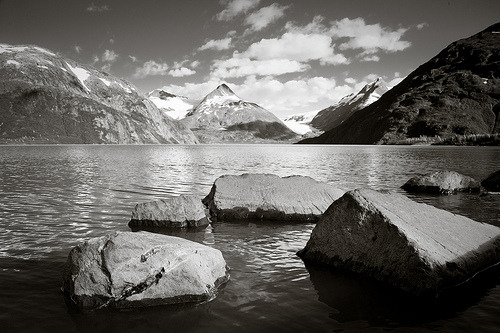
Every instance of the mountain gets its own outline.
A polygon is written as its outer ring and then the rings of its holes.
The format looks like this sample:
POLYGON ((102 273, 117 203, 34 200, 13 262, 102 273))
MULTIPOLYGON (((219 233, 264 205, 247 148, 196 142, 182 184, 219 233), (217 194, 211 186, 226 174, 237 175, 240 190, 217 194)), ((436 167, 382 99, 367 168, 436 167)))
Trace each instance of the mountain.
POLYGON ((337 103, 323 110, 297 114, 283 118, 283 122, 293 131, 298 134, 305 136, 316 136, 339 125, 349 117, 356 111, 361 109, 379 99, 379 97, 389 90, 382 78, 376 80, 366 85, 356 94, 352 93, 344 97, 337 103))
POLYGON ((480 134, 500 134, 500 121, 498 116, 500 111, 500 37, 500 22, 469 38, 454 42, 426 63, 422 65, 409 75, 399 84, 383 95, 379 100, 365 108, 356 112, 341 124, 316 138, 304 140, 300 143, 325 143, 384 144, 407 143, 413 139, 425 136, 437 140, 457 135, 480 134))
POLYGON ((123 144, 138 143, 196 143, 197 139, 188 128, 163 114, 152 102, 136 90, 130 83, 88 66, 82 65, 37 46, 15 46, 0 44, 0 143, 118 143, 123 144))
POLYGON ((186 125, 191 128, 201 142, 207 143, 234 142, 258 142, 281 141, 296 139, 297 135, 282 123, 283 122, 272 113, 256 104, 241 100, 226 84, 222 84, 211 92, 191 111, 187 115, 182 121, 186 125))
POLYGON ((174 119, 179 120, 185 118, 189 111, 195 106, 196 102, 185 97, 175 95, 161 89, 155 89, 147 94, 147 97, 160 109, 166 114, 174 119))
POLYGON ((381 77, 376 80, 366 85, 356 94, 350 94, 344 97, 336 104, 322 110, 318 112, 316 116, 311 120, 310 124, 314 127, 321 130, 326 131, 338 126, 342 123, 357 111, 371 104, 379 99, 383 94, 389 90, 386 84, 381 77))
POLYGON ((300 135, 305 135, 314 131, 315 129, 310 126, 312 120, 318 113, 318 111, 313 111, 311 112, 297 114, 289 116, 282 118, 282 120, 286 126, 296 133, 300 135))

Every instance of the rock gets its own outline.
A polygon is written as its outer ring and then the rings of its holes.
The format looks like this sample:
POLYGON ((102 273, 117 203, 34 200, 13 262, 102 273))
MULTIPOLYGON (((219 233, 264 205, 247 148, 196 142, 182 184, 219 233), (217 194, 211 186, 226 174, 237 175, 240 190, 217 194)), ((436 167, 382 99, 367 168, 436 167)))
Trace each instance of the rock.
POLYGON ((189 195, 181 195, 181 196, 155 201, 137 204, 134 209, 131 220, 128 225, 132 228, 141 227, 196 227, 208 225, 210 222, 206 216, 205 212, 205 208, 200 198, 189 195))
POLYGON ((490 175, 480 183, 487 191, 497 192, 500 192, 500 170, 498 170, 490 175))
POLYGON ((315 222, 328 207, 334 201, 343 195, 344 191, 336 188, 328 184, 319 182, 309 177, 299 176, 293 176, 281 178, 277 175, 267 174, 244 174, 239 176, 231 175, 222 176, 215 181, 210 193, 202 202, 210 209, 211 215, 221 221, 250 219, 265 220, 276 220, 294 222, 315 222))
POLYGON ((450 194, 461 191, 467 191, 472 192, 479 191, 480 187, 479 182, 468 176, 462 175, 453 171, 440 171, 432 173, 414 177, 407 181, 402 187, 405 190, 409 192, 420 192, 431 193, 450 194))
POLYGON ((463 216, 453 214, 426 204, 417 203, 400 194, 378 192, 373 190, 363 189, 348 192, 329 207, 313 230, 311 237, 306 247, 297 254, 304 259, 363 274, 416 295, 434 294, 444 289, 465 282, 478 272, 499 262, 500 258, 500 228, 492 225, 477 222, 463 216))
POLYGON ((105 236, 91 239, 71 250, 66 263, 63 276, 63 290, 72 304, 81 309, 96 309, 106 307, 120 308, 150 306, 176 303, 209 301, 216 297, 218 287, 229 279, 228 269, 220 250, 180 238, 146 232, 116 232, 105 236))

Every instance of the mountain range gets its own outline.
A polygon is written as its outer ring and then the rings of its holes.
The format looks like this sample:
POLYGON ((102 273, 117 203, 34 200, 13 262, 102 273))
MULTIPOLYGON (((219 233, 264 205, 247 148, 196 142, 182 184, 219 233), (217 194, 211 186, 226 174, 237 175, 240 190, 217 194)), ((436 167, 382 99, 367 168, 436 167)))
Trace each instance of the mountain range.
POLYGON ((473 135, 500 135, 500 22, 479 33, 451 44, 437 55, 411 73, 396 86, 391 89, 380 79, 368 84, 356 94, 347 95, 337 103, 323 110, 290 116, 280 120, 274 114, 255 103, 241 99, 225 84, 221 84, 201 100, 197 101, 158 89, 144 95, 128 82, 87 65, 83 65, 37 46, 17 46, 0 44, 0 143, 113 143, 130 144, 153 143, 258 143, 281 142, 292 143, 304 138, 300 143, 367 144, 394 144, 423 142, 436 142, 451 137, 473 135))
POLYGON ((154 143, 185 143, 190 144, 198 142, 193 133, 182 124, 165 115, 147 98, 128 82, 91 67, 79 64, 45 49, 35 46, 15 46, 0 43, 0 142, 5 143, 119 143, 123 144, 154 143))
POLYGON ((500 104, 500 22, 470 37, 452 43, 437 55, 411 73, 400 83, 382 96, 379 100, 355 113, 336 127, 329 130, 318 137, 306 139, 300 143, 369 144, 390 144, 407 143, 416 138, 430 138, 431 142, 458 135, 498 135, 500 131, 500 122, 499 118, 500 104))
POLYGON ((281 142, 286 141, 297 140, 298 136, 285 125, 282 121, 269 111, 254 103, 246 101, 237 96, 226 84, 221 84, 211 92, 180 121, 191 129, 202 143, 244 142, 249 143, 254 142, 270 142, 277 141, 281 142))
POLYGON ((347 119, 357 111, 371 104, 380 98, 383 94, 389 90, 382 78, 377 78, 376 80, 366 85, 356 94, 352 93, 342 98, 338 103, 319 111, 298 114, 286 117, 283 120, 286 125, 297 133, 309 137, 316 136, 339 125, 347 119))

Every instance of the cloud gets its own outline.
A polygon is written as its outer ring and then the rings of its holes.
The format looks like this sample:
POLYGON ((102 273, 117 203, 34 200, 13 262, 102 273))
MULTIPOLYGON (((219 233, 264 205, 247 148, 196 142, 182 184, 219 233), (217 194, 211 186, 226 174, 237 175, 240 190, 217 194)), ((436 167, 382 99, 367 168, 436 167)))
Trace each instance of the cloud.
POLYGON ((376 55, 368 55, 364 56, 361 60, 363 62, 378 62, 380 59, 380 57, 376 55))
POLYGON ((216 40, 210 40, 205 43, 205 44, 198 48, 198 50, 205 50, 212 49, 219 50, 219 51, 228 49, 232 46, 231 45, 232 38, 229 37, 227 38, 216 40))
POLYGON ((74 48, 75 52, 79 54, 81 53, 82 49, 79 45, 75 45, 74 48))
POLYGON ((183 77, 192 75, 196 73, 196 71, 190 69, 185 67, 181 67, 181 68, 174 69, 169 71, 169 75, 173 76, 174 77, 183 77))
POLYGON ((331 64, 348 63, 347 59, 342 55, 335 55, 331 37, 325 35, 314 33, 308 34, 288 32, 278 38, 268 39, 264 39, 251 45, 241 56, 258 59, 286 59, 304 62, 323 59, 323 63, 333 63, 331 64))
POLYGON ((152 60, 145 62, 142 67, 137 67, 135 72, 133 75, 134 78, 144 78, 148 76, 166 75, 168 72, 169 66, 165 63, 158 63, 153 60, 152 60))
POLYGON ((250 26, 250 31, 257 31, 261 30, 266 27, 270 24, 276 21, 284 15, 285 10, 289 8, 289 6, 282 6, 274 2, 272 5, 265 7, 261 8, 253 13, 246 17, 244 23, 250 26))
POLYGON ((271 76, 280 75, 288 73, 302 72, 310 68, 308 65, 293 60, 283 59, 252 60, 247 58, 234 57, 226 60, 216 60, 213 65, 211 75, 217 78, 235 78, 244 77, 252 75, 265 76, 271 76))
POLYGON ((96 5, 93 3, 88 7, 85 9, 89 12, 102 12, 109 11, 110 9, 108 5, 96 5))
POLYGON ((344 18, 344 19, 332 22, 328 33, 333 37, 340 38, 348 38, 348 41, 340 45, 340 49, 344 50, 349 49, 362 49, 364 54, 373 54, 379 51, 392 52, 401 51, 411 46, 411 42, 400 40, 408 28, 400 28, 394 31, 384 27, 379 24, 366 24, 363 18, 358 18, 354 19, 344 18))
POLYGON ((226 8, 217 14, 216 13, 215 19, 219 21, 229 21, 241 14, 247 13, 251 9, 257 7, 261 0, 223 0, 219 3, 226 5, 226 8))
POLYGON ((192 68, 196 68, 200 65, 200 61, 196 60, 194 61, 192 61, 190 65, 192 68))
POLYGON ((105 50, 102 56, 102 62, 107 62, 112 63, 116 61, 118 57, 118 55, 115 51, 111 50, 105 50))
POLYGON ((133 63, 134 61, 134 63, 138 61, 137 57, 131 55, 127 56, 130 58, 133 63))
POLYGON ((423 22, 421 23, 416 25, 417 30, 420 30, 428 26, 429 25, 425 22, 423 22))

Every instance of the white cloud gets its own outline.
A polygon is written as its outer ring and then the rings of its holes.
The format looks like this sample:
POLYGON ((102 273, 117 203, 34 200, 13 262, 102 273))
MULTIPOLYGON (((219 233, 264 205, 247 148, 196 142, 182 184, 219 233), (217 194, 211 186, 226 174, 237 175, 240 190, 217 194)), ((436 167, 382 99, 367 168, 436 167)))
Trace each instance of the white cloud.
POLYGON ((350 77, 348 77, 344 79, 345 82, 352 85, 356 83, 357 82, 354 78, 350 77))
POLYGON ((100 12, 109 11, 110 9, 108 5, 96 5, 93 3, 88 7, 86 9, 87 11, 92 12, 100 12))
POLYGON ((331 37, 325 35, 313 33, 307 34, 288 32, 278 38, 268 39, 263 39, 251 45, 241 56, 258 59, 286 59, 304 62, 323 59, 323 63, 339 64, 348 62, 346 58, 342 55, 335 55, 331 37))
POLYGON ((132 62, 137 62, 138 61, 137 57, 131 55, 127 56, 130 58, 132 62))
POLYGON ((378 62, 380 59, 380 57, 376 55, 368 55, 364 56, 361 60, 363 62, 378 62))
POLYGON ((251 14, 245 18, 245 24, 250 26, 250 31, 257 31, 261 30, 266 27, 280 18, 284 15, 285 10, 289 8, 289 6, 282 6, 274 2, 272 5, 265 7, 259 9, 251 14))
POLYGON ((225 60, 216 60, 213 65, 211 75, 217 78, 233 78, 251 76, 249 75, 267 76, 281 75, 287 73, 302 72, 310 68, 309 66, 293 60, 283 59, 252 60, 248 58, 235 57, 225 60))
POLYGON ((197 68, 200 64, 200 61, 196 60, 192 62, 191 62, 190 66, 193 68, 197 68))
POLYGON ((221 21, 229 21, 241 14, 246 13, 251 9, 257 7, 261 0, 223 0, 219 3, 226 5, 226 8, 220 12, 215 16, 216 20, 221 21))
POLYGON ((196 73, 196 71, 190 69, 185 67, 181 67, 169 71, 169 75, 173 76, 174 77, 183 77, 192 75, 196 73))
POLYGON ((425 22, 423 22, 417 25, 416 26, 417 29, 420 30, 428 26, 429 25, 425 22))
POLYGON ((118 57, 118 55, 115 51, 111 50, 105 50, 101 58, 103 62, 107 62, 112 63, 116 61, 118 57))
POLYGON ((169 72, 168 71, 169 66, 165 63, 158 63, 153 60, 152 60, 145 62, 142 67, 137 67, 135 72, 133 75, 134 78, 144 78, 148 76, 165 75, 169 72))
POLYGON ((205 44, 198 48, 198 50, 209 50, 207 49, 224 50, 228 49, 232 46, 231 45, 232 38, 229 37, 227 38, 216 40, 210 40, 205 43, 205 44))
POLYGON ((340 49, 362 49, 364 54, 373 54, 379 51, 392 52, 402 51, 410 46, 411 42, 400 40, 408 29, 404 28, 400 28, 393 31, 388 28, 383 27, 379 24, 366 24, 363 18, 358 18, 354 19, 344 18, 344 19, 332 22, 329 31, 330 35, 337 38, 341 38, 348 37, 348 41, 340 45, 340 49))
POLYGON ((81 53, 82 49, 79 45, 75 45, 74 48, 75 52, 79 54, 81 53))

